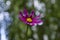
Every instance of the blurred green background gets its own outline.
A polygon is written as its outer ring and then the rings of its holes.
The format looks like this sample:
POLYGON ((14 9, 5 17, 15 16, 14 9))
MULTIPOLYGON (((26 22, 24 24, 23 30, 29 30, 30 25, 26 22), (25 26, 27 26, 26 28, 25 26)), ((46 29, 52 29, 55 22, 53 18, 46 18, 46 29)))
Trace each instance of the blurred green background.
MULTIPOLYGON (((39 26, 36 27, 37 31, 38 39, 41 40, 60 40, 60 0, 38 0, 40 4, 43 3, 45 4, 45 10, 43 9, 40 10, 36 9, 35 5, 34 7, 34 1, 36 0, 10 0, 11 2, 10 8, 7 10, 10 14, 10 15, 13 19, 13 21, 11 25, 9 27, 9 40, 25 40, 26 36, 26 31, 27 25, 23 23, 23 22, 19 20, 18 15, 19 15, 19 11, 23 11, 24 7, 25 8, 27 9, 29 13, 33 10, 38 11, 42 14, 44 14, 41 16, 43 16, 42 20, 44 21, 43 25, 39 26), (29 2, 31 2, 32 3, 30 7, 29 2)), ((28 26, 27 39, 28 40, 35 40, 33 37, 34 32, 33 31, 30 26, 28 26)), ((6 1, 7 1, 8 0, 6 0, 6 1)), ((36 4, 37 4, 37 3, 36 2, 36 4)), ((38 6, 39 6, 39 5, 38 4, 38 6)), ((44 6, 43 5, 43 7, 44 7, 44 6)))

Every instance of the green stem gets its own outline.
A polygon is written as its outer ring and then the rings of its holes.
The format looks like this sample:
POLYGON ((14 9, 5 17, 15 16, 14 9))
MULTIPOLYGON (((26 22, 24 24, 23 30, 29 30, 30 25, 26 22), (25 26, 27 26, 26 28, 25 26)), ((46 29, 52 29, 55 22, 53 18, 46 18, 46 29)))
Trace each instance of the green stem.
POLYGON ((28 40, 28 34, 27 36, 28 32, 28 27, 27 25, 26 32, 26 36, 25 40, 28 40))

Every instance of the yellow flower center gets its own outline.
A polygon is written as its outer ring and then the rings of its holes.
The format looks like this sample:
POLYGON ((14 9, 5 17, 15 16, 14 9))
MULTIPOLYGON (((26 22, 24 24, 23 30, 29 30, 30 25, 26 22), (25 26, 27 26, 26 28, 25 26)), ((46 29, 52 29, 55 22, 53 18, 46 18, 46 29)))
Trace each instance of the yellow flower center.
POLYGON ((32 22, 32 19, 31 18, 27 18, 28 23, 29 22, 32 22))

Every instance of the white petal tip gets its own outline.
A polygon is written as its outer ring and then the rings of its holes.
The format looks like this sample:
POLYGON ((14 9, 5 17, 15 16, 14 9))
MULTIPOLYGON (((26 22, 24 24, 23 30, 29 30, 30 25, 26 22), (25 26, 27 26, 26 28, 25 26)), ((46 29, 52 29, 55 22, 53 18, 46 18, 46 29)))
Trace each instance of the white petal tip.
POLYGON ((43 23, 44 22, 40 22, 39 24, 38 22, 38 25, 42 25, 43 23))

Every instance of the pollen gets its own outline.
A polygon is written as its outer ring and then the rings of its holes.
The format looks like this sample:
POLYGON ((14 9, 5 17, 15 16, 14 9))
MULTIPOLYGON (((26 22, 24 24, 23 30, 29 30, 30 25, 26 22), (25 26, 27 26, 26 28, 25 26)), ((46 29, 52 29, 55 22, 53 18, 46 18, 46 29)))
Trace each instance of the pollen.
POLYGON ((31 18, 27 18, 28 23, 29 22, 32 22, 32 19, 31 18))

